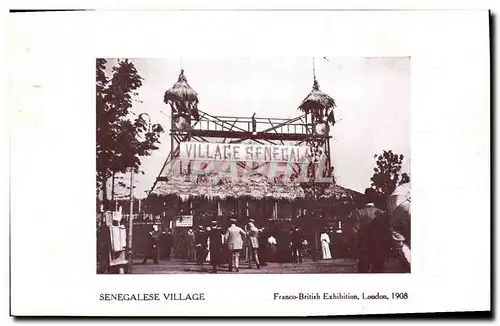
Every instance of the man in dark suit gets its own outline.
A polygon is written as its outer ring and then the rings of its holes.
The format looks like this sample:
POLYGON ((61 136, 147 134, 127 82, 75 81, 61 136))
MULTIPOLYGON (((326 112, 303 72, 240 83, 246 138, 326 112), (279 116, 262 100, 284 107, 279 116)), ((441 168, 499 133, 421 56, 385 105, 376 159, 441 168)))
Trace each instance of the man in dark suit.
POLYGON ((166 257, 169 261, 172 253, 172 249, 174 244, 174 238, 171 230, 169 230, 166 235, 166 257))
POLYGON ((375 191, 369 187, 365 191, 366 206, 356 211, 351 219, 354 223, 352 227, 356 235, 357 252, 358 260, 358 272, 363 273, 371 272, 376 273, 384 272, 385 262, 390 252, 392 243, 392 234, 390 226, 390 218, 387 212, 381 210, 375 207, 374 203, 377 198, 375 191))
POLYGON ((259 236, 258 240, 259 246, 259 254, 260 262, 261 266, 265 266, 268 264, 265 262, 269 260, 268 244, 267 240, 269 236, 269 232, 266 228, 262 227, 259 231, 259 236))
POLYGON ((159 249, 160 259, 166 259, 166 238, 167 230, 165 229, 163 229, 160 234, 159 237, 159 249))
POLYGON ((217 225, 217 221, 213 220, 211 224, 211 228, 208 234, 209 243, 210 261, 212 268, 212 273, 217 273, 217 267, 220 263, 222 254, 222 229, 217 225))
POLYGON ((291 232, 292 251, 293 261, 294 263, 298 263, 297 262, 301 264, 303 261, 303 236, 301 230, 297 227, 295 227, 291 232))
POLYGON ((338 251, 340 251, 338 237, 337 233, 333 230, 333 227, 329 227, 327 230, 327 233, 330 239, 330 245, 329 245, 332 258, 335 259, 338 255, 338 251))
POLYGON ((196 259, 196 255, 195 250, 196 246, 195 235, 192 229, 189 229, 187 235, 187 260, 190 261, 195 261, 196 259))
POLYGON ((170 260, 171 252, 172 252, 173 240, 173 236, 171 231, 169 230, 165 230, 161 232, 159 244, 160 244, 160 250, 159 250, 161 258, 162 259, 170 260))
POLYGON ((153 259, 155 264, 158 264, 158 260, 159 252, 158 248, 159 240, 159 232, 154 228, 147 234, 147 238, 145 251, 143 260, 143 264, 146 264, 147 260, 152 259, 153 259))

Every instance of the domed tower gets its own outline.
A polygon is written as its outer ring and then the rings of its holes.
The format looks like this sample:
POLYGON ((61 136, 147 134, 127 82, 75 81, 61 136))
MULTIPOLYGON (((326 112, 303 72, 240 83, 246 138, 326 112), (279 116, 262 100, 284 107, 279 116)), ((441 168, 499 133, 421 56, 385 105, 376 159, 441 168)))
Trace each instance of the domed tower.
POLYGON ((184 74, 184 70, 181 70, 177 82, 169 89, 165 93, 164 98, 164 102, 170 106, 173 120, 172 123, 172 127, 174 127, 178 130, 188 130, 192 119, 198 121, 200 117, 198 111, 198 94, 189 84, 184 74))
POLYGON ((171 151, 169 159, 166 161, 172 160, 178 156, 179 152, 175 150, 181 142, 187 141, 191 141, 191 130, 192 124, 200 120, 198 105, 199 101, 197 92, 190 86, 184 74, 184 70, 182 68, 178 78, 178 79, 171 88, 166 91, 164 97, 164 102, 170 106, 171 110, 171 128, 170 132, 171 142, 171 151))
POLYGON ((336 106, 335 100, 327 94, 321 91, 313 69, 313 86, 311 91, 299 106, 299 110, 305 113, 305 120, 310 129, 311 137, 306 142, 310 148, 311 152, 311 159, 315 164, 316 168, 320 168, 324 177, 332 177, 332 172, 330 150, 330 129, 335 124, 334 109, 336 106), (321 167, 317 166, 320 164, 324 165, 321 167))

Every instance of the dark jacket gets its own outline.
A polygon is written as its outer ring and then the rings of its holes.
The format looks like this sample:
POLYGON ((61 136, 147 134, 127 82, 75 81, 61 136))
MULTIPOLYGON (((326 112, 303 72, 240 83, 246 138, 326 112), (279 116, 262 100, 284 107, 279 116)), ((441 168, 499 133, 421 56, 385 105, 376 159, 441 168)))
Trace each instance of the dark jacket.
POLYGON ((292 246, 296 248, 301 248, 302 246, 302 242, 304 238, 302 232, 299 230, 293 230, 291 236, 291 238, 292 246))
POLYGON ((188 232, 187 237, 187 244, 189 248, 190 248, 194 247, 196 243, 195 240, 195 235, 194 233, 190 234, 188 232))
POLYGON ((159 241, 159 236, 158 232, 154 231, 150 231, 147 235, 147 247, 148 249, 157 248, 159 241))
POLYGON ((263 248, 267 247, 268 243, 267 241, 269 237, 269 231, 265 230, 259 235, 258 241, 259 245, 259 248, 263 248))
POLYGON ((368 204, 363 208, 356 211, 355 212, 351 219, 352 223, 352 227, 355 232, 358 233, 371 223, 375 218, 385 213, 376 207, 372 204, 368 204))
POLYGON ((381 258, 386 257, 389 253, 392 242, 392 233, 390 227, 390 216, 385 212, 378 209, 372 205, 368 205, 354 213, 353 220, 354 223, 353 228, 356 234, 357 247, 360 252, 370 252, 381 258))
POLYGON ((212 228, 208 233, 208 237, 210 240, 209 246, 210 254, 210 259, 212 266, 216 266, 217 265, 221 262, 222 254, 222 230, 219 228, 212 228))
POLYGON ((160 236, 160 242, 162 245, 163 246, 168 247, 172 247, 173 243, 173 236, 171 233, 163 232, 162 232, 160 236))
POLYGON ((199 245, 203 247, 206 247, 207 243, 207 233, 204 231, 198 231, 195 235, 195 241, 196 245, 199 245))
POLYGON ((110 232, 109 227, 104 224, 103 223, 99 229, 98 236, 98 249, 99 267, 101 271, 105 270, 109 267, 110 261, 109 253, 111 252, 111 245, 110 232))
POLYGON ((209 247, 210 251, 215 250, 220 250, 222 247, 222 230, 219 228, 213 228, 208 232, 208 236, 210 240, 210 244, 209 247))

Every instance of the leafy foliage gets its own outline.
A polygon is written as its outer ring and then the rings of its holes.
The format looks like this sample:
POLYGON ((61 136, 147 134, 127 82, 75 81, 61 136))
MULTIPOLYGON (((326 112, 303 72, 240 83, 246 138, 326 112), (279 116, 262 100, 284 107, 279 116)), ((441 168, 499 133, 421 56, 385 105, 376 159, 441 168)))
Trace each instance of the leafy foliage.
POLYGON ((384 150, 382 154, 373 156, 376 160, 376 166, 374 169, 374 174, 371 179, 372 183, 371 184, 372 188, 375 189, 376 193, 383 198, 385 198, 393 192, 398 185, 410 182, 410 176, 406 173, 401 173, 401 169, 404 156, 392 152, 392 150, 384 150))
MULTIPOLYGON (((106 73, 107 63, 106 59, 96 59, 96 176, 97 186, 102 188, 105 195, 106 191, 106 180, 114 174, 127 172, 131 167, 137 173, 141 164, 140 158, 151 155, 152 150, 158 150, 159 137, 164 131, 160 124, 149 125, 142 115, 136 115, 131 111, 134 101, 134 97, 138 95, 137 91, 142 85, 142 78, 138 73, 133 63, 126 59, 118 62, 111 70, 111 75, 108 79, 106 73)), ((106 202, 106 194, 104 197, 106 202)))

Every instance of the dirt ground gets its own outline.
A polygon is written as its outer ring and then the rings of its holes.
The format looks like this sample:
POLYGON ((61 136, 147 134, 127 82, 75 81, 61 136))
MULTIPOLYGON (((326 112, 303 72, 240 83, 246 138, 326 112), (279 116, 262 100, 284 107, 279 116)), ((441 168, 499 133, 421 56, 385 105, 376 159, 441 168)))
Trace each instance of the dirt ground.
MULTIPOLYGON (((254 267, 250 269, 247 263, 240 263, 239 274, 294 274, 317 273, 357 273, 357 261, 353 259, 340 259, 313 261, 307 258, 302 264, 286 263, 270 263, 258 269, 254 267)), ((203 264, 203 267, 193 262, 188 262, 180 260, 159 261, 159 264, 155 264, 150 260, 147 264, 142 264, 142 261, 138 260, 134 262, 132 274, 187 274, 212 273, 212 267, 208 262, 203 264)), ((386 273, 401 273, 398 263, 395 259, 391 259, 386 262, 386 273)), ((227 264, 218 267, 218 273, 223 274, 234 273, 236 272, 229 272, 227 264)))

